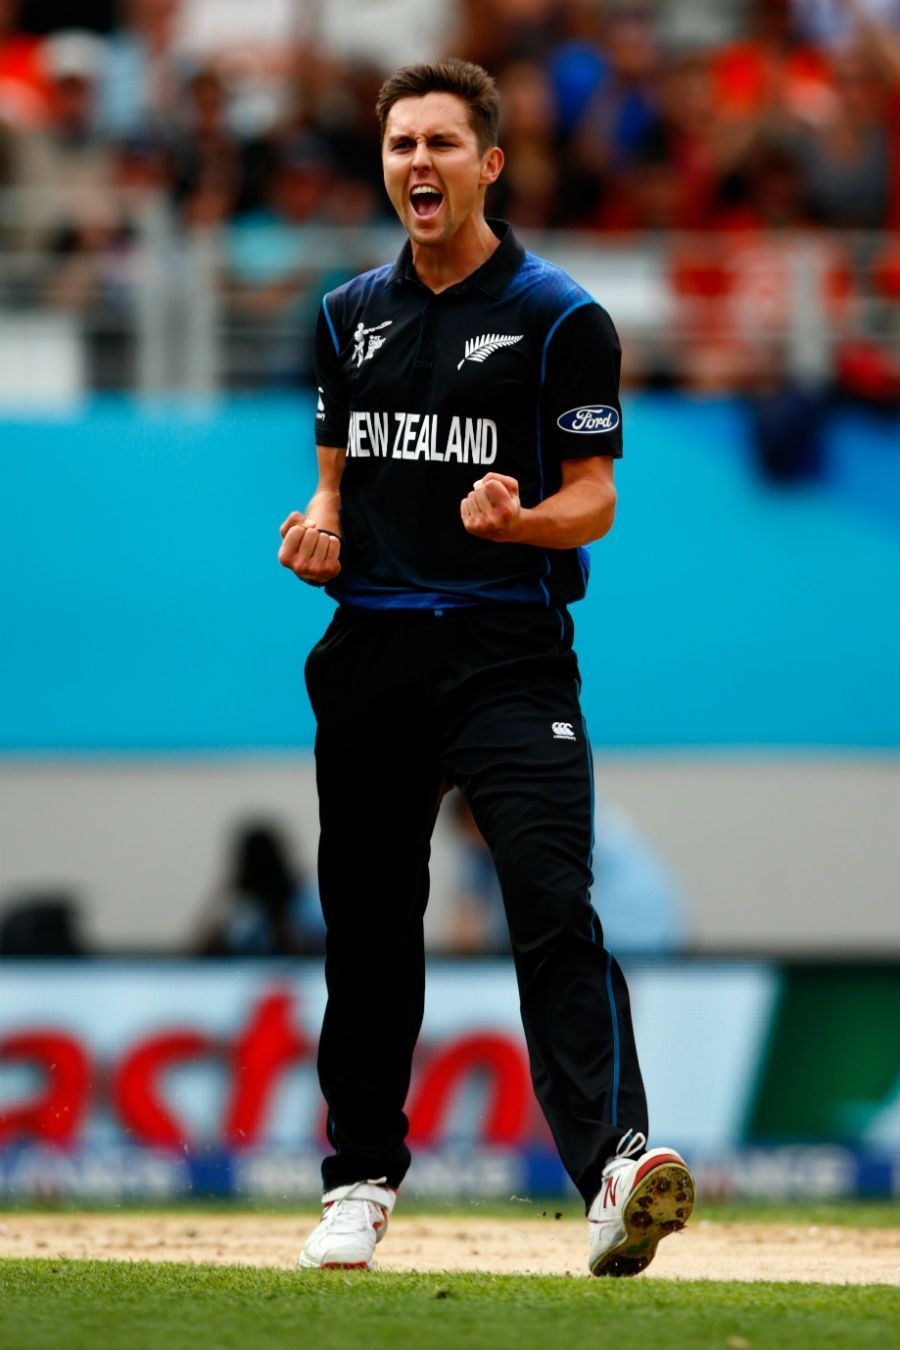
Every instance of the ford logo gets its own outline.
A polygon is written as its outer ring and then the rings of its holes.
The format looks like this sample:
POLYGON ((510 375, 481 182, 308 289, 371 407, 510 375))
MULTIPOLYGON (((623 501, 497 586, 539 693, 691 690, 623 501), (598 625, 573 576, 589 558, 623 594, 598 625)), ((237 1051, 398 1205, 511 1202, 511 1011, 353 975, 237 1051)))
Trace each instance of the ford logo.
POLYGON ((616 429, 620 421, 619 413, 614 408, 604 405, 592 405, 575 408, 567 411, 558 417, 557 424, 562 430, 579 434, 602 434, 616 429))

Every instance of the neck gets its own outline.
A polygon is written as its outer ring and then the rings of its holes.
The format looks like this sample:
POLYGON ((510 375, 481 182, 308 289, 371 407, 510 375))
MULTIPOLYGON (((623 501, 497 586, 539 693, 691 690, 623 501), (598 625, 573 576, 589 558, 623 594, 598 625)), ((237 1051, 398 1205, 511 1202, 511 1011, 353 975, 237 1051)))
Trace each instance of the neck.
POLYGON ((485 263, 499 245, 500 241, 488 224, 483 215, 470 219, 450 239, 434 245, 421 244, 411 239, 412 260, 419 280, 433 292, 438 293, 464 280, 485 263))

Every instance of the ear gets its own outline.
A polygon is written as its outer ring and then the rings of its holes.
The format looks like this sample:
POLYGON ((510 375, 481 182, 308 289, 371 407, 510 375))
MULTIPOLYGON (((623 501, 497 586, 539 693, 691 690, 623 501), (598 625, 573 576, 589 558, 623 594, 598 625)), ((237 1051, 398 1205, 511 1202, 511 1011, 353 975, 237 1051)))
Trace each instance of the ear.
POLYGON ((486 152, 482 161, 480 180, 480 186, 486 186, 495 182, 501 173, 505 161, 504 152, 496 145, 486 152))

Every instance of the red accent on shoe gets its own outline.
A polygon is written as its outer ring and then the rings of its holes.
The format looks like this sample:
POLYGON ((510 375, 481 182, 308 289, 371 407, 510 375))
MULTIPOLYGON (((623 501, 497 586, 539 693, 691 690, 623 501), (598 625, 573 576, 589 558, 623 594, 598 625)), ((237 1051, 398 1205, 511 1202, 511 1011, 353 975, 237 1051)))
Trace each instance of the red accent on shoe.
POLYGON ((674 1163, 685 1167, 683 1159, 675 1153, 666 1153, 649 1159, 639 1167, 633 1180, 632 1187, 636 1186, 644 1177, 660 1166, 674 1163))
POLYGON ((615 1207, 617 1192, 617 1184, 618 1178, 609 1176, 606 1180, 602 1206, 604 1208, 609 1204, 615 1207))
POLYGON ((323 1262, 319 1269, 342 1269, 346 1270, 355 1269, 369 1269, 368 1263, 364 1262, 353 1263, 331 1262, 323 1262))

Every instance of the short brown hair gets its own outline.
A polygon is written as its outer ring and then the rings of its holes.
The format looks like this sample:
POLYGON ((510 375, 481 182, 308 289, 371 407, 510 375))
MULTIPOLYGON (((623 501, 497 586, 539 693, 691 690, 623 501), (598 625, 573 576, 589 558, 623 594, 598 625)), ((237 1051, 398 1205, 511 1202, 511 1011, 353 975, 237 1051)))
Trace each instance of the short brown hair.
POLYGON ((431 92, 449 93, 459 97, 467 106, 471 125, 482 153, 497 144, 500 103, 499 93, 492 77, 481 66, 456 58, 440 61, 402 67, 384 82, 379 92, 375 107, 383 140, 389 112, 396 102, 406 97, 422 97, 431 92))

